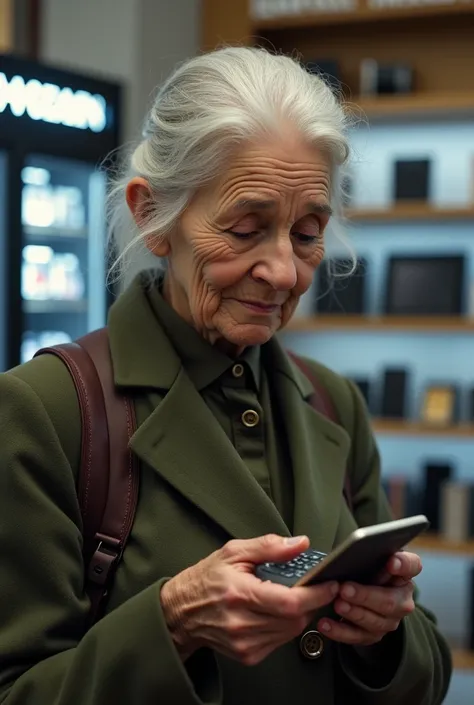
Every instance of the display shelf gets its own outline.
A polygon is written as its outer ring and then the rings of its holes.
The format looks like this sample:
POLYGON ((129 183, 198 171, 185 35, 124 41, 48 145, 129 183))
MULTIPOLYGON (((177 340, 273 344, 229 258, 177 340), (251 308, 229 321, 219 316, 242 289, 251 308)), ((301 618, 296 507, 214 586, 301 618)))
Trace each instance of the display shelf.
POLYGON ((474 670, 474 652, 466 650, 460 649, 452 649, 453 665, 455 670, 474 670))
POLYGON ((433 3, 432 5, 421 5, 417 7, 394 7, 378 8, 370 7, 367 2, 360 2, 360 6, 356 9, 347 11, 319 12, 308 12, 291 14, 265 18, 255 18, 251 20, 254 33, 295 29, 316 29, 322 27, 334 25, 348 25, 364 23, 377 23, 394 20, 405 20, 407 23, 416 18, 425 18, 470 15, 474 13, 474 2, 462 2, 458 1, 454 3, 443 5, 433 3))
POLYGON ((402 330, 421 333, 461 333, 470 334, 474 333, 474 318, 452 316, 375 316, 319 314, 311 317, 295 317, 285 329, 290 332, 313 332, 326 331, 359 332, 375 331, 386 332, 396 332, 402 330))
POLYGON ((411 221, 442 221, 446 222, 457 221, 474 221, 474 204, 470 207, 435 207, 423 202, 413 202, 409 203, 397 204, 387 208, 350 208, 346 210, 345 217, 352 222, 388 222, 411 221))
POLYGON ((82 228, 78 229, 68 228, 40 227, 32 226, 25 226, 23 229, 23 233, 26 240, 32 242, 42 242, 50 239, 59 240, 84 239, 88 238, 88 232, 87 228, 82 228))
POLYGON ((26 314, 49 314, 72 313, 83 313, 87 311, 88 303, 85 299, 76 301, 68 300, 25 300, 23 303, 23 309, 26 314))
POLYGON ((362 118, 366 116, 370 119, 391 119, 405 116, 411 118, 424 118, 437 117, 457 119, 461 116, 474 116, 474 91, 444 91, 373 97, 375 98, 359 96, 347 102, 347 106, 351 112, 362 118))
POLYGON ((474 424, 460 424, 448 426, 441 426, 431 425, 418 421, 414 421, 398 419, 389 419, 375 418, 372 422, 372 427, 375 432, 380 434, 387 435, 422 436, 427 436, 465 438, 474 438, 474 424))
POLYGON ((474 556, 474 540, 469 541, 455 542, 447 540, 442 537, 427 533, 410 543, 411 548, 421 551, 470 556, 474 556))

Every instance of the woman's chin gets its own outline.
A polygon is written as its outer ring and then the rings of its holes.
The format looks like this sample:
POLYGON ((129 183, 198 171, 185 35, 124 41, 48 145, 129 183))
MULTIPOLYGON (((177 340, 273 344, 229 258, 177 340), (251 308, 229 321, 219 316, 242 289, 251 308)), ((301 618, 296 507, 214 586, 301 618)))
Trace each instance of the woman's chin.
POLYGON ((231 344, 239 348, 262 345, 268 342, 277 331, 279 327, 260 324, 235 324, 232 326, 227 326, 221 332, 222 336, 231 344))

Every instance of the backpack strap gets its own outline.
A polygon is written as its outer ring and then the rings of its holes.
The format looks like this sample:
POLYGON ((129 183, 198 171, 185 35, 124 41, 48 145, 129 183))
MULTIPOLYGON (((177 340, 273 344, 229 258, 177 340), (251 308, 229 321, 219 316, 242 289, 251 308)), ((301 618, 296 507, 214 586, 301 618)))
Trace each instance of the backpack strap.
POLYGON ((74 342, 42 349, 35 354, 52 354, 60 358, 69 370, 75 385, 79 402, 82 426, 80 470, 78 480, 78 497, 83 523, 83 551, 85 570, 85 590, 90 600, 89 626, 100 618, 106 596, 121 557, 133 523, 138 497, 139 471, 137 459, 129 448, 129 442, 136 428, 135 412, 132 400, 121 394, 114 385, 112 365, 107 329, 103 328, 87 335, 74 342))
MULTIPOLYGON (((329 393, 316 375, 312 368, 301 358, 289 350, 288 354, 300 370, 308 379, 312 384, 314 391, 309 400, 310 405, 318 412, 325 416, 336 424, 341 425, 341 423, 333 401, 329 393)), ((353 511, 353 504, 351 486, 350 469, 347 465, 345 475, 343 493, 347 504, 351 512, 353 511)))

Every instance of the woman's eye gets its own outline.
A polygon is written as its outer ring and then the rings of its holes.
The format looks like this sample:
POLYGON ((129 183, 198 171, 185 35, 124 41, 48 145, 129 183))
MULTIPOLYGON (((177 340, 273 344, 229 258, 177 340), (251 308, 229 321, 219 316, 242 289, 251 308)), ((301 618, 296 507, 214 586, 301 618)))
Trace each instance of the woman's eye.
POLYGON ((244 239, 248 239, 258 234, 258 231, 243 232, 231 230, 228 230, 227 232, 237 238, 244 239))
POLYGON ((292 236, 297 238, 302 244, 309 244, 319 240, 320 236, 319 234, 315 235, 311 235, 304 233, 296 232, 292 232, 292 236))

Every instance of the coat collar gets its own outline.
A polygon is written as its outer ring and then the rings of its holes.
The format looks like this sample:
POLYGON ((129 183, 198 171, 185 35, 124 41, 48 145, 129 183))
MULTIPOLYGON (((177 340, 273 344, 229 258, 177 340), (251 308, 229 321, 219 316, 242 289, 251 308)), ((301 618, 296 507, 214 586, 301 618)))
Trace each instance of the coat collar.
POLYGON ((116 385, 123 387, 169 390, 132 438, 132 449, 181 495, 199 507, 232 537, 247 538, 273 532, 283 535, 304 533, 323 551, 331 548, 337 528, 349 439, 344 430, 312 409, 307 401, 313 391, 311 384, 275 339, 262 347, 262 359, 269 375, 272 392, 281 412, 291 455, 295 490, 294 527, 287 527, 275 506, 250 473, 182 366, 180 360, 157 320, 140 282, 136 281, 113 306, 109 321, 111 348, 116 385))

